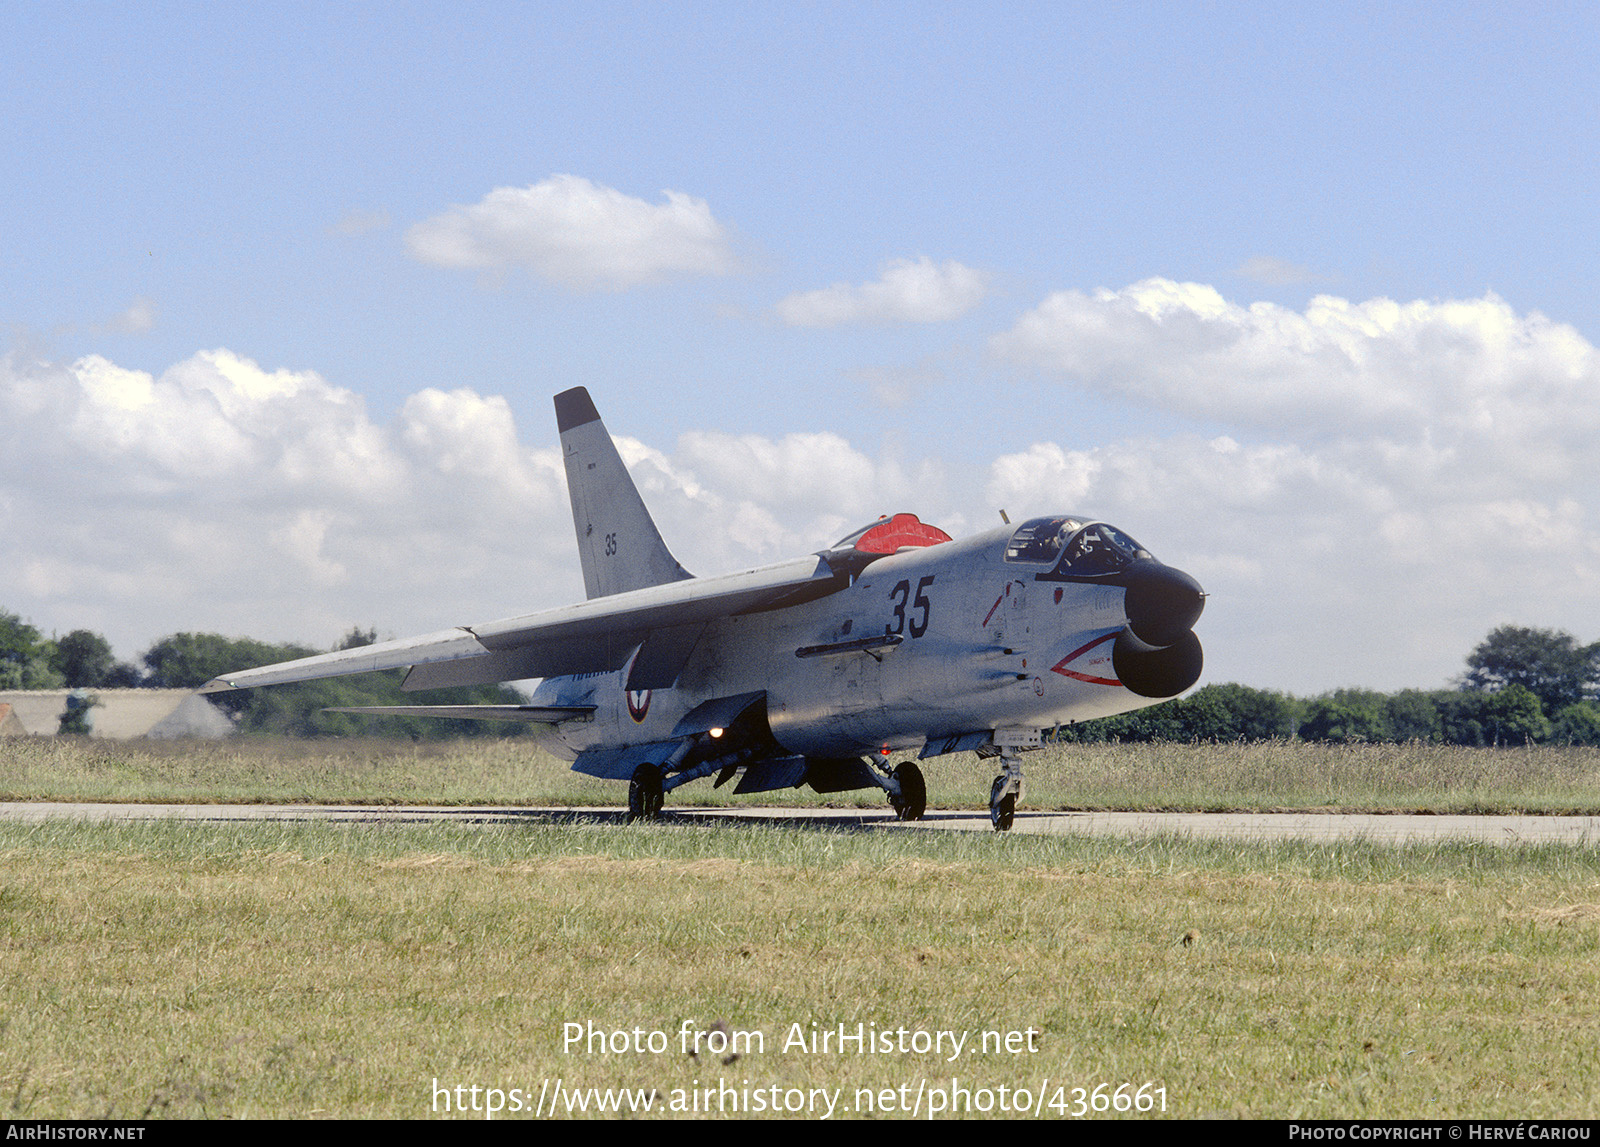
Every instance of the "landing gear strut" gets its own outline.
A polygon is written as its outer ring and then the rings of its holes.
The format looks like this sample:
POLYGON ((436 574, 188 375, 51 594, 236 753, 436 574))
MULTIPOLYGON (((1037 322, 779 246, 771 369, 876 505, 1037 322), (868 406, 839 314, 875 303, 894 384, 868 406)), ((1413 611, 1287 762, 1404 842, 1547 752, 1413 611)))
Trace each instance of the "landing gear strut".
POLYGON ((991 821, 996 831, 1009 831, 1013 826, 1016 804, 1022 788, 1021 754, 1013 747, 1004 747, 1000 753, 1001 773, 996 777, 991 789, 990 802, 991 821))
POLYGON ((926 787, 924 777, 920 769, 915 763, 908 761, 895 767, 890 776, 893 787, 888 790, 891 805, 901 821, 916 821, 922 819, 926 810, 926 787))
POLYGON ((627 819, 629 823, 640 820, 653 820, 659 818, 663 808, 664 796, 661 770, 653 764, 645 763, 638 766, 630 781, 627 819))
POLYGON ((1008 831, 1012 828, 1015 814, 1016 792, 1008 789, 1008 779, 1004 774, 996 777, 991 790, 990 813, 992 824, 997 831, 1008 831))

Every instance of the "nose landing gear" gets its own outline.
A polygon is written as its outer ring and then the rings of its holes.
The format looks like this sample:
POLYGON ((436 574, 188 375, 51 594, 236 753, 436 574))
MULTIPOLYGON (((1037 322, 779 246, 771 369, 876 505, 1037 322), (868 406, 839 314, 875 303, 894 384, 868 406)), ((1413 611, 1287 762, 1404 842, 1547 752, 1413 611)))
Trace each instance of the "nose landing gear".
POLYGON ((1013 826, 1017 793, 1010 785, 1010 780, 1006 775, 1002 774, 995 778, 991 789, 990 804, 991 821, 996 831, 1009 831, 1013 826))
POLYGON ((998 755, 1001 770, 991 786, 990 801, 991 821, 996 831, 1008 831, 1013 827, 1016 805, 1023 792, 1023 777, 1020 752, 1024 748, 1037 748, 1042 743, 1038 730, 1001 730, 995 731, 994 743, 999 749, 998 755))

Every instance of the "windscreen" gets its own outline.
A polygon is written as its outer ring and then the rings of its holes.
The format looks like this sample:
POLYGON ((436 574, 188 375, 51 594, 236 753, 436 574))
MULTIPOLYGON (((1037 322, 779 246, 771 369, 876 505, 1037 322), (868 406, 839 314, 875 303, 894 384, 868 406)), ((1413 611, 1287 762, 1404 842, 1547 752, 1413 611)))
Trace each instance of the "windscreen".
POLYGON ((1081 576, 1091 576, 1115 573, 1140 558, 1149 558, 1151 554, 1130 537, 1107 523, 1093 523, 1083 528, 1067 542, 1057 572, 1081 576))
POLYGON ((1065 516, 1031 519, 1023 523, 1013 534, 1007 546, 1004 559, 1011 562, 1042 563, 1054 564, 1068 539, 1085 525, 1084 520, 1065 516))

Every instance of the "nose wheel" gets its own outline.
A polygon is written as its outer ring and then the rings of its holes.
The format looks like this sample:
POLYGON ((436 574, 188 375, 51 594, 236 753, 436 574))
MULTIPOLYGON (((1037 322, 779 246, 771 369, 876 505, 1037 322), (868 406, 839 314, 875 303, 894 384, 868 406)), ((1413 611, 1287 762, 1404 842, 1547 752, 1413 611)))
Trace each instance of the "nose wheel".
POLYGON ((1022 789, 1023 780, 1020 753, 1014 748, 1002 748, 1000 759, 1002 771, 994 780, 990 795, 990 811, 991 821, 996 831, 1009 831, 1013 826, 1017 801, 1022 789))
POLYGON ((1014 821, 1017 791, 1009 787, 1008 777, 1002 774, 996 777, 991 790, 990 807, 991 821, 996 831, 1008 831, 1012 828, 1014 821))

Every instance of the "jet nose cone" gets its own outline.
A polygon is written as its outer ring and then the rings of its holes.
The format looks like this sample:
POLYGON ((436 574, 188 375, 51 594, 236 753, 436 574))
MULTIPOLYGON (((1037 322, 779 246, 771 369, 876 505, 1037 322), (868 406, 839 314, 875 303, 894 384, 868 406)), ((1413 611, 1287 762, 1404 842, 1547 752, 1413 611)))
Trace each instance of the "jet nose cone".
POLYGON ((1185 572, 1152 560, 1139 563, 1131 572, 1125 600, 1126 611, 1132 631, 1142 641, 1153 647, 1166 647, 1177 643, 1191 629, 1202 613, 1205 602, 1205 594, 1198 582, 1185 572))

